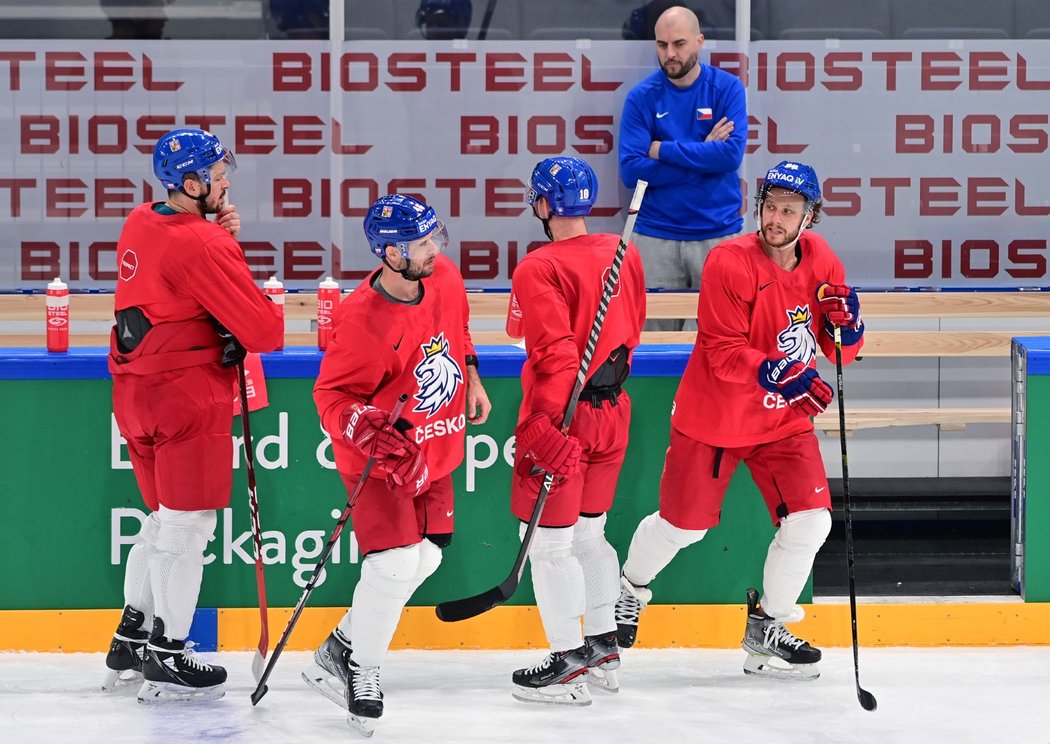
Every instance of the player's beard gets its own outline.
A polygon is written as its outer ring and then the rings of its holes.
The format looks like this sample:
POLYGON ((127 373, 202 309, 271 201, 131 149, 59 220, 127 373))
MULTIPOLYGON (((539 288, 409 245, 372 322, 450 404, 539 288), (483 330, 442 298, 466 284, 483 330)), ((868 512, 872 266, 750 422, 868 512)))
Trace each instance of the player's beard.
POLYGON ((686 61, 681 63, 677 71, 673 73, 667 68, 669 63, 665 62, 661 66, 667 78, 673 80, 681 79, 690 73, 698 63, 698 54, 694 52, 686 61))
POLYGON ((431 258, 424 261, 418 264, 414 262, 410 261, 403 273, 403 277, 407 280, 412 281, 418 281, 423 278, 431 276, 434 270, 435 259, 431 258))
POLYGON ((203 215, 214 214, 219 214, 226 203, 227 190, 224 189, 220 194, 217 200, 213 203, 210 198, 205 199, 203 206, 203 215))
POLYGON ((782 250, 793 244, 798 238, 799 234, 798 230, 790 232, 780 227, 779 232, 775 235, 771 235, 772 226, 762 226, 762 236, 763 240, 768 247, 775 250, 782 250))

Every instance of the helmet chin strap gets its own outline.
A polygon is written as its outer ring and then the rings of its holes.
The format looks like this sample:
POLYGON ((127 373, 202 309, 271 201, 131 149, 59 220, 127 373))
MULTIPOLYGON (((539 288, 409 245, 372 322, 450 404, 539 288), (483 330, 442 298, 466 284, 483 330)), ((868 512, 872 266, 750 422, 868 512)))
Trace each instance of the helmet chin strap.
POLYGON ((401 270, 396 268, 390 263, 385 255, 381 259, 384 265, 392 271, 398 274, 407 281, 418 281, 418 279, 407 275, 411 264, 410 260, 404 257, 405 263, 404 267, 401 270))
POLYGON ((538 215, 535 204, 533 204, 533 212, 535 217, 540 220, 543 225, 544 232, 549 241, 554 241, 553 235, 550 228, 550 221, 553 217, 553 213, 550 209, 547 218, 543 218, 538 215))
POLYGON ((807 225, 805 223, 805 217, 802 223, 799 228, 795 237, 791 242, 792 245, 796 245, 800 239, 802 232, 806 229, 807 225))
POLYGON ((185 190, 185 185, 180 186, 179 191, 190 199, 196 202, 198 211, 203 218, 207 213, 207 206, 206 201, 211 192, 212 184, 208 182, 206 191, 201 195, 197 197, 194 197, 185 190))

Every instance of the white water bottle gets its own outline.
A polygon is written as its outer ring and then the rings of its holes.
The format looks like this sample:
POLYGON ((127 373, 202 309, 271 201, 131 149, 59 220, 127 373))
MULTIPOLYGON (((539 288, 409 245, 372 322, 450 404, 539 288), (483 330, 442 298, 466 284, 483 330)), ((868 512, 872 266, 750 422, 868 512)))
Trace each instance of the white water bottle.
POLYGON ((279 343, 275 350, 279 351, 284 348, 284 327, 285 305, 285 292, 284 285, 279 281, 276 275, 265 281, 263 285, 263 291, 273 302, 278 307, 281 320, 282 330, 281 338, 279 343))
POLYGON ((329 276, 324 281, 320 283, 317 298, 317 318, 318 346, 321 351, 326 350, 329 344, 333 329, 333 317, 340 300, 340 285, 329 276))

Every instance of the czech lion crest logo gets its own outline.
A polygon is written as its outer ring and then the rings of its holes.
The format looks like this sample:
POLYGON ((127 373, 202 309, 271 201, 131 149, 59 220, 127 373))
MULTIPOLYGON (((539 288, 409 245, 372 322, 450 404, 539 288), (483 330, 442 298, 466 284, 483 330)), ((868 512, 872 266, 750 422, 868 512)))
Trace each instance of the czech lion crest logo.
POLYGON ((418 384, 418 392, 413 396, 417 402, 413 409, 414 412, 425 412, 429 418, 454 399, 459 386, 463 383, 463 373, 459 366, 449 353, 449 345, 442 332, 436 337, 432 337, 429 342, 419 345, 424 357, 413 370, 418 384))
POLYGON ((809 306, 796 306, 794 310, 785 310, 790 324, 778 334, 778 349, 791 359, 807 364, 816 354, 816 341, 811 328, 812 318, 809 306))

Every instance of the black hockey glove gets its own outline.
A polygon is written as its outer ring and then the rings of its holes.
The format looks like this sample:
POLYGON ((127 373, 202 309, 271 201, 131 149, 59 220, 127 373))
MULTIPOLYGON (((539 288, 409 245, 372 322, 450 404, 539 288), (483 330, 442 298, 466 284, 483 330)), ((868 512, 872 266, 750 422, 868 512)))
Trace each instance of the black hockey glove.
POLYGON ((221 363, 223 367, 232 367, 242 363, 245 358, 247 353, 245 348, 239 342, 234 335, 221 324, 216 321, 216 330, 218 334, 225 342, 222 354, 221 363))

